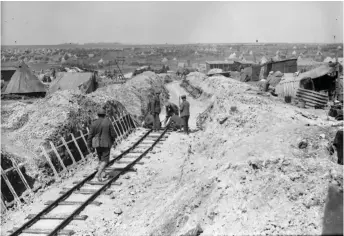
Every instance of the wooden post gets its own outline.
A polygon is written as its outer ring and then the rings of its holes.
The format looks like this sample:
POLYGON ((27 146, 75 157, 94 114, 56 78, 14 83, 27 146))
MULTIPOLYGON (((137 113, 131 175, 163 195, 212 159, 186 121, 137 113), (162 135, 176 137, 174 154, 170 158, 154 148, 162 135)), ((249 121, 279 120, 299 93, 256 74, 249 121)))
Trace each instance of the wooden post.
POLYGON ((46 158, 48 162, 54 173, 56 181, 57 180, 59 179, 59 175, 52 162, 49 156, 44 147, 40 147, 41 150, 43 154, 46 158))
MULTIPOLYGON (((109 118, 114 129, 117 137, 118 139, 119 137, 118 133, 114 125, 114 121, 112 119, 114 118, 110 117, 109 118)), ((115 140, 116 144, 118 144, 118 140, 117 139, 115 140)))
POLYGON ((126 135, 128 136, 129 131, 127 125, 125 121, 125 117, 124 115, 121 119, 123 120, 123 127, 124 125, 126 135))
POLYGON ((118 118, 118 120, 116 121, 118 121, 120 126, 121 126, 123 132, 122 133, 123 135, 121 136, 125 136, 125 131, 121 123, 120 118, 118 118))
POLYGON ((3 197, 2 193, 0 193, 1 195, 1 214, 3 211, 7 211, 7 208, 3 197))
POLYGON ((114 122, 119 132, 119 138, 122 139, 123 139, 122 136, 123 136, 118 125, 117 124, 115 119, 114 118, 114 122))
POLYGON ((27 182, 24 176, 16 162, 12 157, 11 159, 12 163, 20 177, 26 188, 29 192, 30 195, 34 194, 33 193, 31 188, 27 182))
POLYGON ((136 127, 135 121, 133 119, 130 113, 129 115, 129 119, 133 124, 133 129, 137 128, 136 127))
POLYGON ((130 121, 130 114, 127 114, 126 119, 129 129, 130 133, 132 132, 133 128, 130 121))
MULTIPOLYGON (((79 131, 84 142, 89 153, 92 153, 87 144, 87 142, 84 136, 82 131, 81 130, 79 131)), ((88 128, 87 129, 88 131, 88 128)))
POLYGON ((73 141, 81 156, 82 160, 85 160, 85 158, 79 146, 78 145, 77 141, 72 132, 71 135, 73 141))
POLYGON ((49 142, 50 144, 52 149, 57 157, 57 158, 59 161, 63 169, 63 171, 66 171, 67 169, 63 162, 63 161, 60 156, 53 143, 51 141, 49 142))
POLYGON ((18 205, 21 205, 21 202, 18 196, 10 182, 9 179, 8 179, 6 174, 4 174, 4 171, 1 166, 1 175, 3 178, 5 182, 13 196, 16 203, 17 201, 18 205))
POLYGON ((73 162, 73 165, 77 164, 76 163, 75 159, 70 150, 64 138, 62 136, 61 138, 62 142, 71 158, 73 162))

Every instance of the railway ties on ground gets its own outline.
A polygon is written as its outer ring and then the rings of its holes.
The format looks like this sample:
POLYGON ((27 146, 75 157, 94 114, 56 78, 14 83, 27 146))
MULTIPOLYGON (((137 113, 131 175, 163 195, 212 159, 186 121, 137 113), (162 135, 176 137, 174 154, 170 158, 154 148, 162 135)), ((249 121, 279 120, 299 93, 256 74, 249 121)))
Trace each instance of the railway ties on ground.
POLYGON ((113 191, 108 189, 108 187, 121 185, 121 182, 117 181, 124 173, 136 171, 133 165, 145 163, 141 161, 145 157, 149 158, 149 156, 145 156, 161 141, 166 140, 165 136, 170 132, 168 127, 159 132, 152 132, 152 130, 144 130, 143 134, 139 136, 139 140, 133 143, 132 146, 110 161, 105 171, 111 177, 104 182, 100 182, 93 180, 97 172, 95 170, 92 174, 85 176, 84 180, 73 182, 73 186, 65 188, 60 192, 61 196, 57 199, 53 201, 49 201, 45 203, 46 206, 42 211, 37 214, 31 214, 27 217, 28 221, 18 228, 15 228, 9 232, 11 236, 15 236, 23 234, 45 234, 50 236, 57 235, 70 235, 74 234, 74 230, 68 230, 64 229, 72 220, 86 220, 88 216, 80 214, 86 206, 91 205, 99 206, 102 203, 94 200, 102 193, 109 194, 113 191), (42 220, 62 220, 54 229, 35 229, 31 228, 33 225, 42 220), (74 205, 78 206, 73 212, 63 215, 54 215, 48 214, 54 209, 63 205, 74 205), (84 194, 88 198, 84 201, 66 201, 72 194, 84 194), (118 163, 121 167, 117 167, 118 163))

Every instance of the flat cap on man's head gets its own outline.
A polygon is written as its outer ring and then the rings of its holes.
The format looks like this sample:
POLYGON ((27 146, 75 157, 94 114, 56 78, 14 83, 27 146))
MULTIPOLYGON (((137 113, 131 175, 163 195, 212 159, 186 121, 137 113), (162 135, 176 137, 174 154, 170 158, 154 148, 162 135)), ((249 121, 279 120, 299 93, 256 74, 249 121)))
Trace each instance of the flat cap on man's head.
POLYGON ((104 109, 102 108, 98 110, 97 114, 100 115, 105 115, 106 113, 104 109))
POLYGON ((182 95, 181 97, 182 99, 186 99, 186 95, 182 95))

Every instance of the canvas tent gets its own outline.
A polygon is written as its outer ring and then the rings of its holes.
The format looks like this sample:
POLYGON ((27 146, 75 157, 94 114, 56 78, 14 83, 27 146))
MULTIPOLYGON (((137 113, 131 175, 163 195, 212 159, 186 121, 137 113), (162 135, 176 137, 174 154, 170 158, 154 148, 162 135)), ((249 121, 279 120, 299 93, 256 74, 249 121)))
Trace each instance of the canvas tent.
POLYGON ((43 83, 34 75, 30 69, 25 63, 21 62, 16 69, 15 73, 12 76, 3 92, 3 94, 36 94, 41 93, 39 94, 44 94, 46 93, 46 89, 43 83))
POLYGON ((90 93, 96 90, 96 78, 94 74, 90 72, 81 73, 69 72, 61 72, 57 74, 57 78, 51 83, 49 91, 50 94, 55 92, 59 90, 67 90, 71 89, 72 90, 77 89, 83 92, 84 93, 90 93))

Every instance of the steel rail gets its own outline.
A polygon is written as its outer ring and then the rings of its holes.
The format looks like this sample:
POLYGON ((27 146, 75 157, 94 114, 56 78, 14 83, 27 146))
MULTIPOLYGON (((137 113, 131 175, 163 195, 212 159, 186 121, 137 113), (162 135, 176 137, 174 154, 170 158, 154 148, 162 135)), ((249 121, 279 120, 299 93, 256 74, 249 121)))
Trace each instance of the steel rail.
MULTIPOLYGON (((41 217, 47 213, 48 213, 56 207, 58 206, 58 204, 70 196, 74 191, 79 189, 88 181, 92 179, 93 179, 97 172, 98 171, 95 171, 87 177, 85 178, 79 183, 73 187, 64 194, 62 195, 52 203, 45 208, 40 212, 33 218, 25 223, 19 228, 9 235, 10 236, 16 236, 21 234, 23 230, 24 230, 30 227, 38 221, 41 217)), ((116 160, 120 159, 125 155, 127 154, 139 144, 144 139, 153 131, 149 130, 145 135, 140 138, 137 142, 125 151, 115 158, 109 162, 107 166, 112 165, 116 160)), ((109 182, 110 184, 113 180, 109 182)), ((54 234, 50 234, 48 235, 52 235, 54 234)))
MULTIPOLYGON (((92 195, 80 206, 68 217, 64 220, 57 226, 55 228, 52 232, 47 235, 50 236, 54 236, 58 234, 58 232, 68 225, 73 219, 76 215, 80 214, 83 209, 91 202, 99 196, 102 191, 111 186, 111 183, 118 179, 119 177, 134 165, 140 160, 157 144, 167 131, 169 127, 166 127, 165 129, 152 145, 136 159, 117 174, 113 177, 105 184, 98 190, 92 195)), ((126 153, 128 152, 140 143, 152 130, 151 130, 130 148, 126 151, 126 153)))

